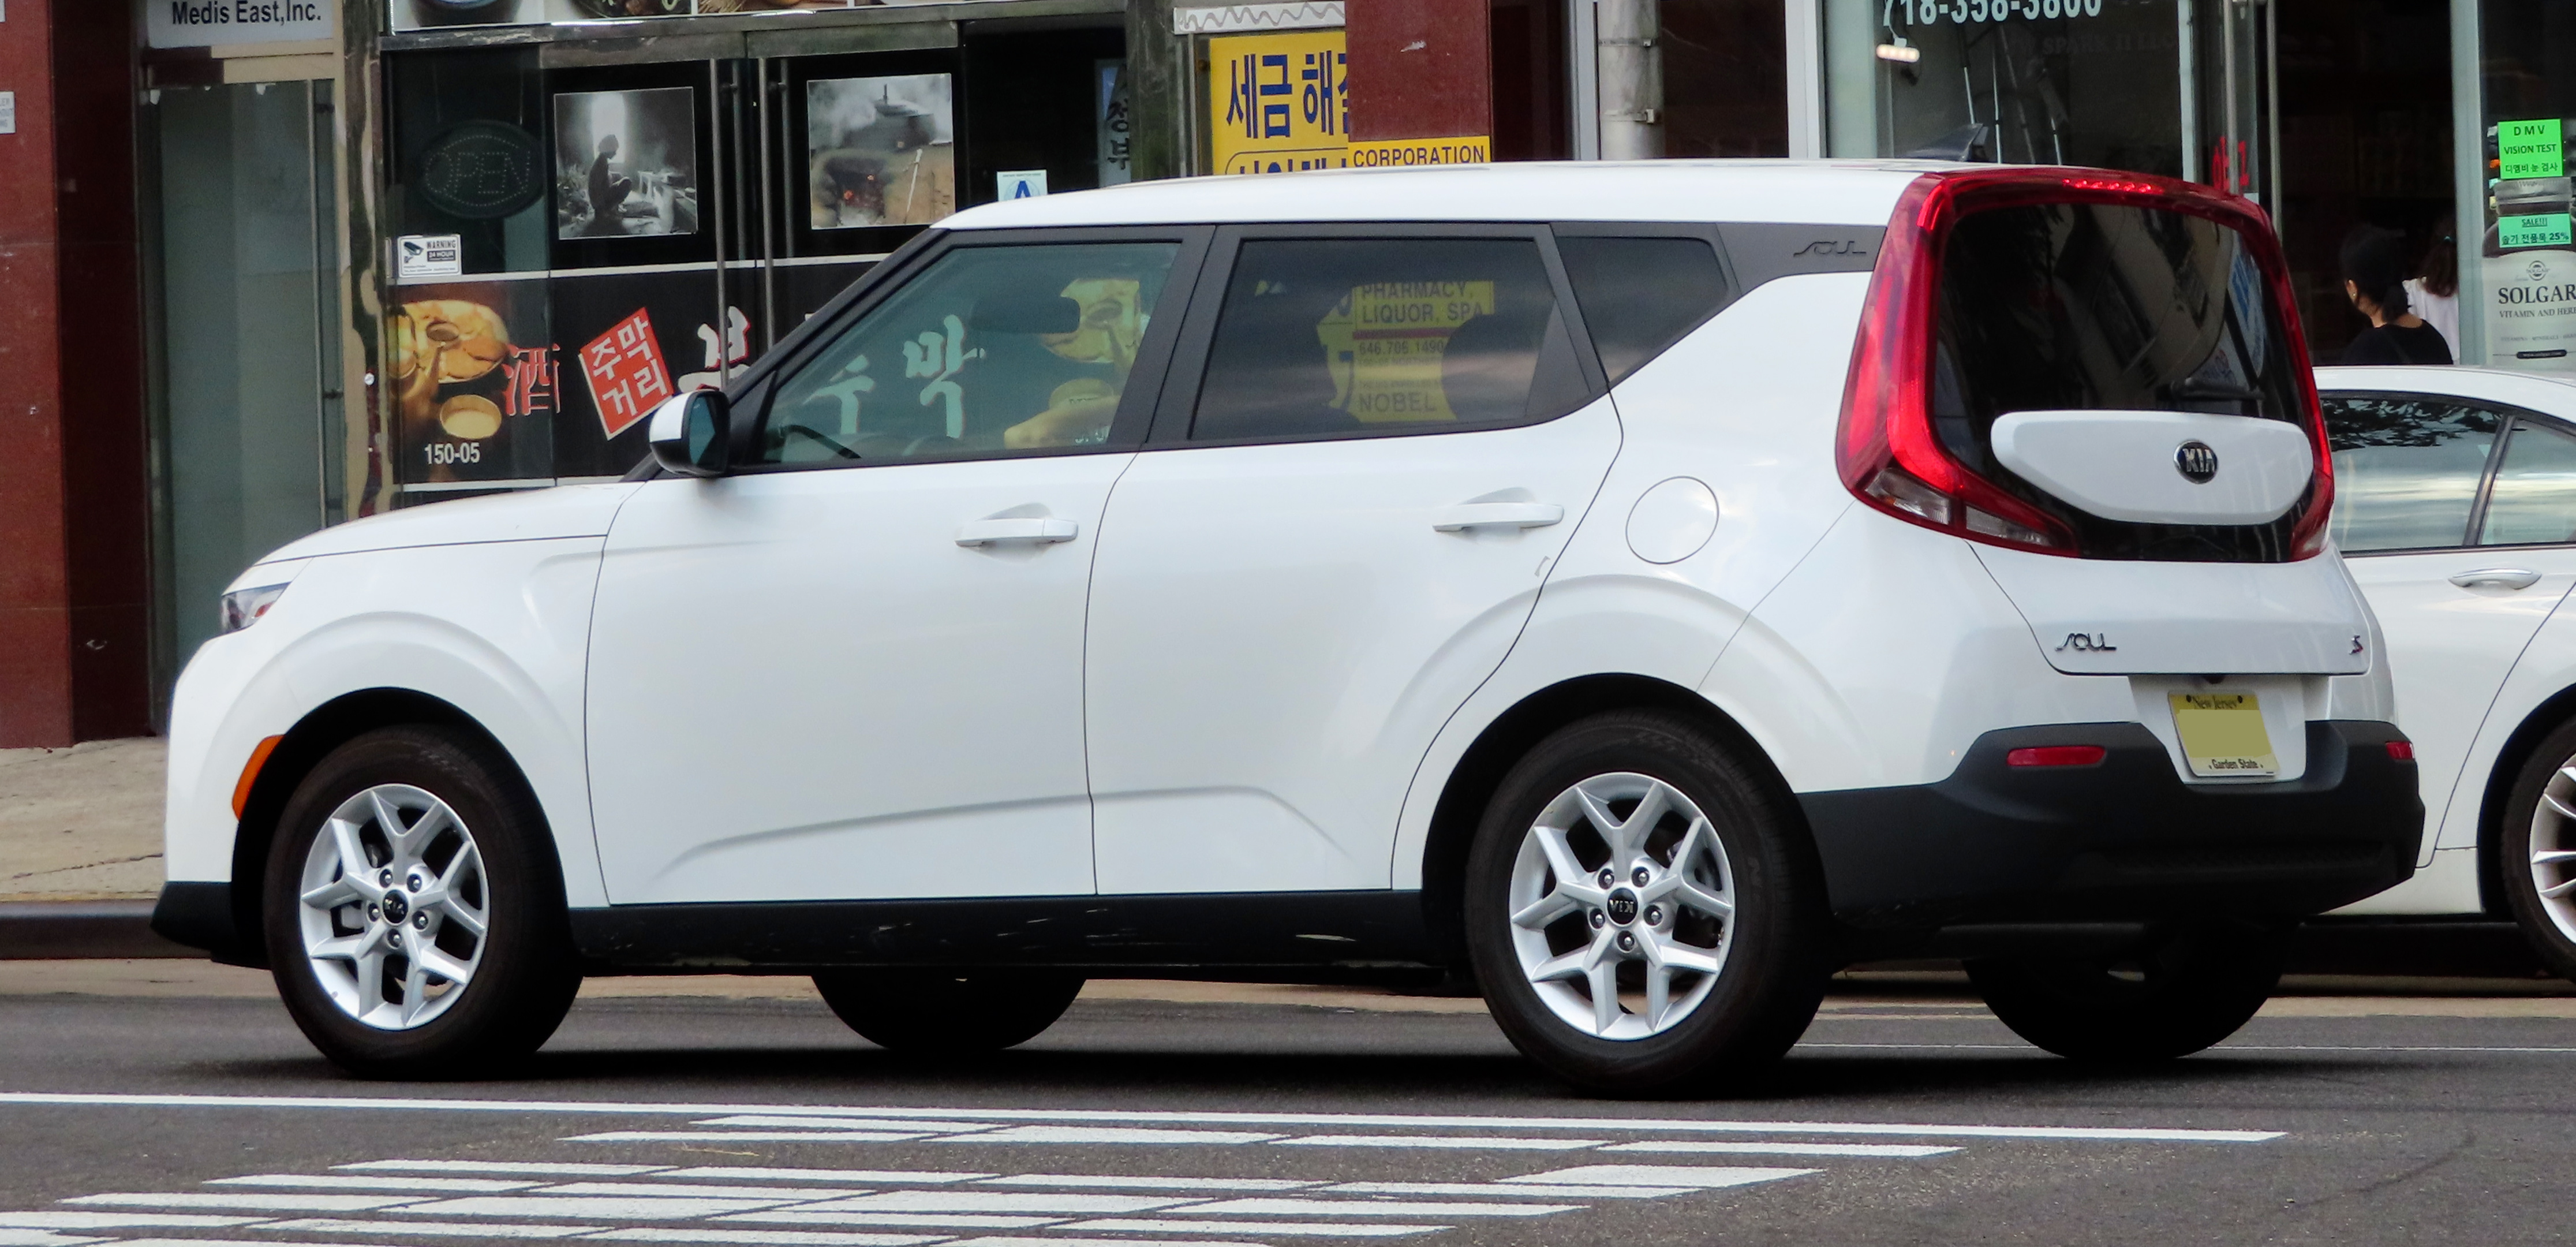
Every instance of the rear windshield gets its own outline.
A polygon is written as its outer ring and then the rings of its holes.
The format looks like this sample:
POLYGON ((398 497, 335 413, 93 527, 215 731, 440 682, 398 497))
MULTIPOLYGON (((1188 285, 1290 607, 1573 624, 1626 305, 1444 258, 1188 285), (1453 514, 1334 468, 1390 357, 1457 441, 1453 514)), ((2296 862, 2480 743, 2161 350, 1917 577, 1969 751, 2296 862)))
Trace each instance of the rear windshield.
POLYGON ((2287 532, 2300 508, 2278 523, 2245 530, 2113 523, 2074 510, 2012 476, 1992 460, 1988 437, 1996 418, 2028 410, 2159 410, 2241 415, 2305 422, 2282 319, 2263 272, 2233 228, 2175 211, 2113 204, 2043 204, 1979 211, 1960 220, 1950 232, 1941 263, 1932 412, 1939 437, 1966 466, 2073 523, 2089 557, 2241 560, 2285 557, 2287 532))

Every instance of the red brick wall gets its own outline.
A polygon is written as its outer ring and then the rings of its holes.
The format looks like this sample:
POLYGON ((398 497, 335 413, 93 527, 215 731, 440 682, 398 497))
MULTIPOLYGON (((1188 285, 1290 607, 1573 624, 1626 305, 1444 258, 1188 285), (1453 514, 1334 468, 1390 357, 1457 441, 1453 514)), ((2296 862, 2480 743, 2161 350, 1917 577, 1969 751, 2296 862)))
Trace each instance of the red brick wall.
POLYGON ((1492 78, 1488 0, 1348 0, 1345 12, 1350 97, 1348 130, 1354 140, 1489 136, 1493 133, 1492 78))

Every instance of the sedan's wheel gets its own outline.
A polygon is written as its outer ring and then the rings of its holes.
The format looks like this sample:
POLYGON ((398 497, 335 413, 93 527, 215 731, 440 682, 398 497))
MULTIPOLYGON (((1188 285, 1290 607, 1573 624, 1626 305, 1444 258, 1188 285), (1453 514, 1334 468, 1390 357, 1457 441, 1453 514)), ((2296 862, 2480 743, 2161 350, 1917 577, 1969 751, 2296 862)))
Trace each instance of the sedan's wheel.
POLYGON ((2212 923, 2156 934, 2138 951, 2110 957, 1974 959, 1964 964, 1971 981, 1998 1019, 2033 1045, 2069 1059, 2110 1064, 2139 1064, 2167 1061, 2206 1049, 2236 1032, 2258 1012, 2278 984, 2290 940, 2287 929, 2238 923, 2212 923))
POLYGON ((1822 895, 1810 850, 1779 786, 1693 724, 1658 712, 1627 712, 1585 720, 1542 742, 1503 780, 1470 854, 1465 902, 1469 951, 1493 1016, 1523 1052, 1572 1082, 1611 1093, 1651 1093, 1758 1070, 1792 1044, 1813 1016, 1827 971, 1822 895))
POLYGON ((972 1054, 1000 1051, 1037 1037, 1064 1014, 1085 984, 1079 974, 1042 970, 852 969, 815 974, 814 981, 825 1002, 853 1031, 884 1049, 915 1054, 972 1054))
POLYGON ((2536 953, 2553 972, 2576 980, 2576 723, 2569 723, 2545 737, 2518 777, 2504 811, 2499 848, 2499 871, 2509 907, 2536 953))
POLYGON ((328 1058, 359 1073, 387 1076, 445 1076, 479 1071, 534 1050, 559 1024, 578 985, 565 933, 561 887, 541 819, 514 773, 474 742, 432 728, 396 728, 360 736, 326 757, 299 787, 282 818, 266 889, 267 935, 274 976, 296 1022, 328 1058))

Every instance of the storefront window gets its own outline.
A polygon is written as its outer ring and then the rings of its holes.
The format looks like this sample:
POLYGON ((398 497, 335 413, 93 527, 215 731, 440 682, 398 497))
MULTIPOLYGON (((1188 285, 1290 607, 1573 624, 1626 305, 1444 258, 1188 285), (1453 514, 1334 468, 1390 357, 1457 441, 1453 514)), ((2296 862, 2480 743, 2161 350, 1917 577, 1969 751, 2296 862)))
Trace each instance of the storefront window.
POLYGON ((2473 299, 2484 318, 2486 359, 2501 366, 2576 371, 2576 233, 2571 233, 2571 185, 2564 143, 2576 120, 2576 7, 2561 0, 2483 0, 2481 7, 2486 193, 2472 290, 2463 290, 2463 304, 2473 299))

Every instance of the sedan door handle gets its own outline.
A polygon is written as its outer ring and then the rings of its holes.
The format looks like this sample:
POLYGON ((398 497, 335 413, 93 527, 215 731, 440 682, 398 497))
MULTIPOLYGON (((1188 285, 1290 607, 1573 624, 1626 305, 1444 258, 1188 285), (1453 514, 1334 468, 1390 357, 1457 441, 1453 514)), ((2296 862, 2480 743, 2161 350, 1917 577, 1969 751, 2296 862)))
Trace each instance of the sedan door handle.
POLYGON ((954 540, 959 547, 978 548, 1004 544, 1022 544, 1039 545, 1071 541, 1078 535, 1079 527, 1074 521, 1054 518, 1013 517, 976 520, 961 525, 954 540))
POLYGON ((1554 504, 1531 502, 1478 502, 1451 506, 1435 513, 1432 526, 1436 532, 1455 532, 1491 528, 1527 529, 1555 525, 1563 520, 1564 508, 1554 504))
POLYGON ((2540 573, 2531 570, 2510 568, 2492 568, 2464 572, 2448 577, 2450 584, 2464 589, 2478 587, 2500 587, 2515 590, 2525 589, 2538 582, 2542 577, 2540 573))

